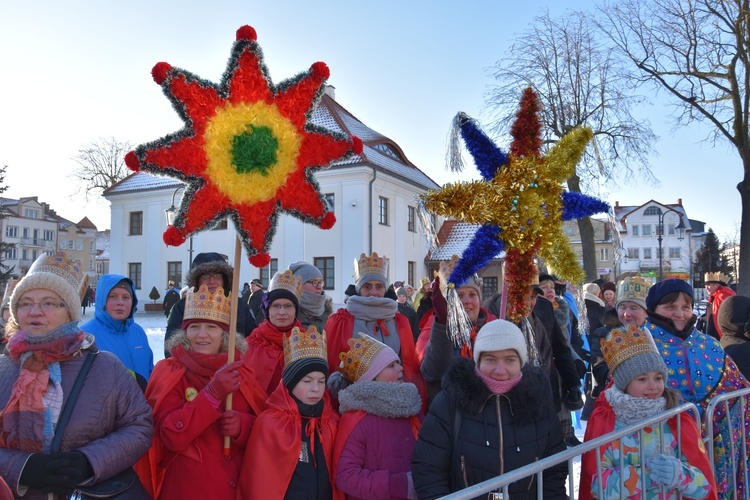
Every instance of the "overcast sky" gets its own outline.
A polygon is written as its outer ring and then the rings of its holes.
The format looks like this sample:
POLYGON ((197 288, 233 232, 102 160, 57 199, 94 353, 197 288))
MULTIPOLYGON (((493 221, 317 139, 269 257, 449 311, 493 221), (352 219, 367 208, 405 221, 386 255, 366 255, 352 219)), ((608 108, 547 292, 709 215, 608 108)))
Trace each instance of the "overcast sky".
MULTIPOLYGON (((154 64, 162 60, 215 82, 220 81, 238 26, 253 25, 275 84, 308 69, 316 60, 328 63, 337 101, 363 122, 398 143, 410 160, 439 184, 455 179, 445 170, 445 140, 453 116, 460 110, 482 121, 484 95, 492 81, 487 71, 529 23, 547 7, 554 16, 569 8, 592 8, 589 0, 468 1, 338 1, 317 2, 197 1, 61 2, 45 0, 29 2, 9 1, 0 5, 0 165, 8 165, 6 197, 38 196, 63 216, 76 222, 86 215, 101 229, 110 227, 107 204, 69 198, 75 187, 69 177, 77 150, 102 136, 137 144, 150 141, 180 129, 184 125, 149 74, 154 64)), ((700 143, 708 130, 695 127, 672 132, 667 109, 657 101, 644 111, 660 138, 651 168, 662 185, 657 188, 638 183, 602 195, 612 203, 639 205, 652 199, 671 204, 681 197, 689 218, 705 221, 723 239, 738 237, 736 228, 740 218, 740 198, 735 186, 741 180, 742 168, 738 155, 725 146, 700 143)), ((479 177, 472 168, 463 178, 479 177)))

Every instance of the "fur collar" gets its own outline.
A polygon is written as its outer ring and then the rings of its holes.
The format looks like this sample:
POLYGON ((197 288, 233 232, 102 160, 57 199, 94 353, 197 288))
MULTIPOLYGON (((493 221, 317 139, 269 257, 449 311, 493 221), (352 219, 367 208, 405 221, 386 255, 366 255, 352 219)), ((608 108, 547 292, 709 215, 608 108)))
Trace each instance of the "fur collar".
MULTIPOLYGON (((552 399, 550 383, 547 377, 541 368, 527 365, 522 368, 523 376, 520 382, 510 391, 506 395, 497 396, 504 398, 509 402, 514 424, 523 425, 538 421, 552 404, 552 399)), ((459 357, 451 366, 442 380, 443 389, 460 410, 472 413, 480 413, 493 395, 490 391, 474 372, 475 361, 459 357)))
POLYGON ((411 383, 399 383, 368 381, 361 381, 353 384, 338 393, 340 414, 357 409, 383 418, 406 418, 416 415, 420 412, 422 403, 419 393, 415 385, 411 383))
POLYGON ((225 263, 216 261, 202 264, 196 266, 187 273, 186 282, 195 292, 198 288, 198 281, 201 275, 212 273, 220 273, 223 277, 223 286, 226 296, 231 290, 233 272, 232 267, 225 263))

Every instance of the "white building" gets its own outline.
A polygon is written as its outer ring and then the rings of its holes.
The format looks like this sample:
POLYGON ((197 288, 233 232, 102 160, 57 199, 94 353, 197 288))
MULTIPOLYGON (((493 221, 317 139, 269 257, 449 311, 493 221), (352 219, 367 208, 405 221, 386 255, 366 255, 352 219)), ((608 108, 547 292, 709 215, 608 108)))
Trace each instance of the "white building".
POLYGON ((663 204, 653 200, 637 206, 621 206, 618 201, 613 208, 621 243, 621 257, 618 274, 634 272, 657 281, 661 278, 678 278, 691 282, 692 266, 695 253, 701 244, 694 238, 702 238, 702 234, 694 234, 693 227, 680 200, 675 204, 663 204), (663 252, 660 260, 660 246, 663 252))
MULTIPOLYGON (((337 302, 343 302, 345 288, 353 281, 353 261, 363 253, 377 252, 390 258, 389 281, 405 280, 413 284, 428 273, 424 261, 428 248, 417 221, 417 197, 425 191, 440 187, 409 161, 399 146, 392 140, 367 127, 327 94, 313 114, 312 122, 331 130, 359 137, 364 143, 363 153, 336 163, 327 169, 315 172, 322 191, 333 208, 337 221, 333 228, 326 231, 287 215, 279 216, 277 230, 270 249, 271 264, 265 269, 254 269, 243 254, 240 283, 259 277, 265 284, 274 272, 285 269, 292 262, 302 260, 316 264, 324 275, 326 292, 337 302)), ((153 287, 163 291, 169 279, 182 287, 193 256, 201 252, 220 252, 233 263, 236 233, 232 224, 224 223, 213 229, 199 233, 180 247, 167 247, 161 238, 167 224, 165 211, 180 202, 182 183, 171 178, 138 173, 130 176, 106 191, 103 195, 111 204, 110 272, 123 274, 133 278, 138 288, 147 292, 153 287)))

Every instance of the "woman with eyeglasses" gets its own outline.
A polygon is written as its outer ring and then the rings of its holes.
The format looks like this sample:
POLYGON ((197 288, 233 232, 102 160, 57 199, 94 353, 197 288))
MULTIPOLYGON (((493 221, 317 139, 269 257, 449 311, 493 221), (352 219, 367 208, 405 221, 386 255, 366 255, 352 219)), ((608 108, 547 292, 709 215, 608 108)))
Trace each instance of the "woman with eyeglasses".
POLYGON ((299 302, 299 310, 298 319, 306 330, 311 324, 319 331, 323 331, 329 316, 333 311, 333 303, 331 297, 327 296, 324 291, 324 280, 321 271, 315 266, 309 263, 302 261, 298 261, 289 265, 289 269, 293 274, 301 279, 302 285, 302 291, 299 302))
POLYGON ((70 260, 63 251, 53 255, 45 254, 38 258, 14 290, 10 301, 11 315, 6 332, 8 338, 7 351, 0 356, 0 476, 11 488, 16 498, 37 499, 60 499, 82 485, 94 485, 128 469, 150 448, 153 429, 151 409, 134 378, 115 354, 96 350, 93 336, 81 330, 78 324, 81 314, 81 295, 86 289, 86 280, 80 260, 70 260), (84 367, 89 364, 77 398, 70 400, 72 389, 84 367), (66 405, 73 409, 66 424, 66 405))
POLYGON ((284 366, 284 359, 283 338, 295 327, 304 329, 297 318, 299 311, 299 299, 302 289, 301 279, 293 274, 289 269, 282 273, 278 272, 272 277, 268 292, 263 295, 262 306, 265 319, 250 335, 247 340, 248 349, 243 358, 245 366, 254 372, 260 385, 270 397, 279 384, 284 366))

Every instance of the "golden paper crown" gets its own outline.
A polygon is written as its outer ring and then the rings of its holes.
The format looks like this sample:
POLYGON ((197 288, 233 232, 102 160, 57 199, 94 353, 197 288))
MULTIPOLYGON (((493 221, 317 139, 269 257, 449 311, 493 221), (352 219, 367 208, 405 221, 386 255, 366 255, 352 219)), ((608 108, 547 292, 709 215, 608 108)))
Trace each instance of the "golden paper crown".
MULTIPOLYGON (((441 290, 445 296, 445 293, 449 283, 449 279, 457 264, 460 259, 460 256, 454 254, 449 261, 441 261, 439 264, 438 274, 440 281, 441 290)), ((481 292, 483 284, 482 278, 475 274, 474 274, 463 283, 454 283, 456 289, 462 286, 470 286, 478 288, 481 292)))
POLYGON ((629 301, 637 303, 646 309, 646 299, 652 282, 641 276, 628 276, 619 281, 616 288, 616 302, 629 301))
POLYGON ((718 282, 723 283, 727 286, 730 282, 730 277, 724 273, 718 272, 707 272, 704 276, 704 283, 713 282, 718 282))
POLYGON ((288 335, 283 335, 284 365, 288 366, 295 361, 305 358, 319 358, 327 362, 327 346, 325 332, 320 333, 314 325, 310 325, 307 331, 295 326, 288 335))
POLYGON ((601 351, 607 365, 611 373, 615 372, 616 368, 625 361, 639 354, 650 353, 654 353, 659 354, 658 350, 651 335, 646 331, 640 329, 634 325, 630 325, 627 331, 617 329, 613 329, 607 337, 601 340, 601 351))
POLYGON ((379 351, 386 347, 386 345, 364 333, 360 333, 360 337, 348 339, 349 351, 340 353, 339 357, 341 361, 339 370, 346 379, 352 382, 356 382, 367 370, 369 366, 379 351))
POLYGON ((287 290, 293 294, 299 299, 302 292, 302 282, 300 277, 294 275, 290 269, 283 272, 278 272, 273 276, 269 285, 269 292, 279 289, 287 290))
POLYGON ((378 274, 384 276, 387 282, 389 259, 383 255, 382 257, 378 256, 377 252, 373 252, 372 256, 368 256, 364 253, 357 259, 354 260, 354 277, 356 282, 362 277, 369 274, 378 274))
POLYGON ((192 288, 187 291, 183 322, 189 320, 199 320, 215 322, 226 325, 226 330, 229 329, 231 310, 231 292, 225 297, 223 287, 218 287, 214 293, 210 293, 206 284, 200 286, 197 292, 193 292, 192 288))

